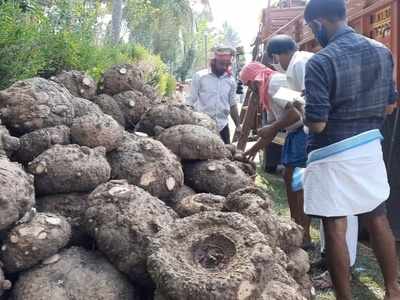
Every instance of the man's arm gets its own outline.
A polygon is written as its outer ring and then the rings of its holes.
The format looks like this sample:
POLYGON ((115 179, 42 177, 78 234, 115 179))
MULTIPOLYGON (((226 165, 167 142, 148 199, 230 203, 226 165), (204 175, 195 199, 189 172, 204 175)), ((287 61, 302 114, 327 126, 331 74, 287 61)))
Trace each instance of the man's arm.
POLYGON ((331 64, 327 59, 321 56, 315 56, 307 62, 305 78, 305 96, 306 100, 305 113, 305 118, 304 122, 311 132, 316 133, 321 133, 326 127, 331 107, 329 100, 331 85, 333 81, 331 77, 332 77, 333 72, 331 64))
POLYGON ((237 105, 236 96, 236 85, 233 81, 229 96, 230 111, 230 115, 233 120, 238 131, 240 131, 240 119, 237 105))
POLYGON ((236 127, 239 127, 240 125, 240 120, 237 104, 235 104, 230 107, 230 114, 234 122, 236 127))
POLYGON ((296 109, 291 104, 287 104, 284 115, 278 120, 269 125, 262 128, 257 132, 260 138, 254 146, 246 152, 245 151, 245 156, 252 160, 255 156, 261 149, 265 149, 273 140, 276 136, 280 130, 288 127, 296 123, 301 119, 296 109))

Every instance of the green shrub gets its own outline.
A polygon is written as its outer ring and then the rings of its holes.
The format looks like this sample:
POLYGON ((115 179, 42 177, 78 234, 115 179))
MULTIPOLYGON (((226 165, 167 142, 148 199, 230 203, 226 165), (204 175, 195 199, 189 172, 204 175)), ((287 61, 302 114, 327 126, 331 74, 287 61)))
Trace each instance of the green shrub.
POLYGON ((137 63, 145 70, 145 78, 148 83, 158 88, 161 94, 170 93, 171 85, 167 68, 159 56, 152 55, 147 49, 139 45, 128 44, 112 45, 96 40, 97 20, 97 12, 84 7, 81 1, 75 1, 56 0, 52 11, 45 14, 43 8, 39 5, 31 5, 30 10, 22 11, 19 5, 14 1, 0 2, 0 89, 4 89, 16 81, 36 76, 41 76, 48 78, 63 70, 69 70, 73 69, 87 72, 97 80, 106 69, 115 64, 124 63, 137 63))

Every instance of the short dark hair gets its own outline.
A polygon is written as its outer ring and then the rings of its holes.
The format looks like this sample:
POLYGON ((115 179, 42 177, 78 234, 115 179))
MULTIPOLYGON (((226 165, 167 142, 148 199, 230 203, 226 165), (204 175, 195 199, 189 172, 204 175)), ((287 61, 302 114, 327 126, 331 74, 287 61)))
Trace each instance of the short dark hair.
POLYGON ((267 46, 267 50, 268 56, 272 56, 274 54, 284 54, 292 52, 297 50, 297 45, 293 38, 287 35, 274 35, 269 41, 267 46))
POLYGON ((318 18, 325 18, 332 21, 339 20, 344 20, 346 17, 346 4, 345 0, 311 0, 307 3, 304 14, 304 17, 307 23, 308 23, 318 18))

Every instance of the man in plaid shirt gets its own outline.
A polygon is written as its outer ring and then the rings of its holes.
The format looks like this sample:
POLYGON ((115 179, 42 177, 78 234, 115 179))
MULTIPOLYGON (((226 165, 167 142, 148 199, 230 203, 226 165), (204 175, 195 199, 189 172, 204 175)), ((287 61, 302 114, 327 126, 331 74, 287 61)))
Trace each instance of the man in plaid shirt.
POLYGON ((345 236, 347 224, 346 216, 357 215, 363 220, 370 235, 370 240, 385 279, 386 300, 400 300, 400 290, 397 280, 398 273, 395 241, 385 213, 384 204, 390 192, 380 141, 382 137, 379 131, 383 124, 386 110, 395 102, 396 95, 393 78, 393 60, 390 51, 382 44, 355 33, 346 23, 346 0, 310 0, 307 4, 304 17, 323 48, 307 62, 305 80, 305 122, 310 131, 308 142, 309 157, 304 177, 305 209, 306 214, 322 218, 326 241, 328 266, 338 300, 348 300, 352 298, 349 277, 349 257, 345 236))

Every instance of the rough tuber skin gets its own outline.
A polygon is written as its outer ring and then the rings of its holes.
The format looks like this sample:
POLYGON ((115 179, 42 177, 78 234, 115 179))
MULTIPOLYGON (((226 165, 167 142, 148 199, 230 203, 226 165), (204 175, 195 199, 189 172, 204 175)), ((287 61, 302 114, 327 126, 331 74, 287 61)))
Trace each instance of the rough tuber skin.
POLYGON ((242 171, 235 163, 226 159, 224 160, 213 160, 203 161, 187 162, 184 164, 185 184, 189 186, 198 192, 209 193, 217 195, 227 196, 230 193, 242 188, 255 185, 254 184, 250 177, 242 171))
POLYGON ((197 194, 190 196, 184 198, 176 204, 173 208, 178 214, 181 217, 185 217, 193 215, 200 212, 209 211, 222 211, 224 207, 225 197, 211 194, 203 193, 201 194, 197 194))
POLYGON ((50 195, 42 197, 38 197, 36 200, 36 207, 39 212, 51 213, 63 216, 71 226, 71 233, 70 244, 84 246, 91 246, 92 242, 84 228, 84 217, 86 210, 88 207, 88 193, 70 193, 68 194, 62 194, 50 195))
POLYGON ((143 138, 130 134, 126 134, 122 143, 118 148, 108 154, 107 157, 112 169, 111 174, 112 179, 126 179, 130 183, 141 187, 155 196, 161 199, 166 199, 180 189, 183 184, 183 173, 181 165, 178 159, 172 152, 159 142, 149 138, 143 138))
POLYGON ((72 104, 72 96, 68 90, 54 82, 41 78, 33 78, 16 82, 7 89, 0 92, 0 117, 9 130, 14 133, 21 135, 38 129, 61 125, 70 126, 75 115, 74 108, 72 104))
POLYGON ((215 134, 206 128, 195 125, 177 125, 164 130, 156 138, 174 153, 183 160, 197 160, 218 159, 227 158, 230 154, 219 135, 215 134))
POLYGON ((243 299, 259 299, 267 283, 274 280, 285 283, 289 283, 297 289, 297 284, 286 271, 287 258, 283 252, 275 252, 269 245, 263 234, 249 220, 237 213, 204 212, 192 216, 177 220, 160 231, 151 241, 148 260, 148 269, 157 287, 158 293, 166 299, 173 300, 184 300, 195 299, 201 300, 216 299, 222 300, 243 299))
POLYGON ((135 126, 140 120, 143 114, 151 108, 155 104, 154 101, 144 95, 138 91, 126 91, 121 93, 120 93, 113 96, 115 101, 118 105, 124 116, 125 122, 127 128, 135 128, 135 126))
POLYGON ((75 118, 77 118, 93 113, 102 113, 100 107, 96 104, 86 99, 75 97, 71 98, 71 102, 73 105, 75 114, 75 118))
POLYGON ((28 175, 19 164, 10 161, 4 156, 0 156, 0 231, 6 229, 25 215, 35 204, 35 194, 32 175, 28 175))
POLYGON ((7 156, 5 155, 10 156, 16 151, 20 148, 20 140, 16 137, 11 136, 9 132, 5 126, 3 126, 1 120, 0 121, 0 155, 7 156))
POLYGON ((24 135, 20 137, 20 146, 19 150, 15 154, 15 158, 20 162, 25 164, 31 161, 40 154, 57 144, 66 145, 71 143, 70 134, 70 128, 61 124, 60 126, 45 128, 33 131, 24 135))
POLYGON ((195 195, 196 193, 193 189, 185 185, 184 185, 174 193, 169 196, 168 198, 164 199, 164 202, 169 206, 173 208, 185 197, 195 195))
POLYGON ((13 273, 28 269, 37 264, 41 261, 55 254, 68 243, 71 233, 71 229, 70 225, 65 218, 57 215, 45 213, 37 213, 29 222, 21 224, 13 228, 9 233, 0 253, 1 259, 4 263, 4 267, 7 272, 13 273))
POLYGON ((140 91, 144 90, 144 74, 142 70, 138 67, 134 65, 130 64, 122 64, 118 65, 115 65, 105 71, 100 80, 98 86, 98 93, 104 93, 112 96, 119 93, 131 90, 135 90, 140 91))
POLYGON ((174 212, 169 208, 160 200, 152 196, 142 189, 133 185, 129 185, 126 180, 108 181, 110 182, 101 185, 94 190, 89 197, 89 203, 85 217, 87 229, 94 237, 99 248, 121 272, 125 273, 135 282, 140 285, 151 286, 152 283, 147 273, 146 267, 147 249, 149 241, 157 232, 169 224, 173 222, 176 216, 174 212))
POLYGON ((71 71, 63 71, 55 76, 51 77, 51 80, 56 82, 64 86, 73 96, 78 97, 84 98, 89 100, 96 96, 96 83, 93 78, 83 72, 73 70, 71 71))
POLYGON ((92 102, 98 105, 103 112, 103 113, 107 114, 111 116, 124 128, 125 128, 125 118, 120 107, 117 103, 114 98, 106 94, 102 94, 97 96, 92 99, 92 102))
POLYGON ((81 300, 138 300, 140 299, 136 294, 135 290, 125 277, 121 274, 102 256, 98 253, 94 252, 90 252, 82 248, 76 247, 72 247, 61 252, 51 258, 43 264, 22 273, 18 279, 12 292, 12 299, 15 300, 81 300))
POLYGON ((41 195, 77 192, 90 192, 100 184, 106 182, 110 177, 111 169, 105 157, 105 147, 100 147, 93 149, 87 147, 75 145, 55 145, 34 159, 28 166, 29 172, 35 175, 35 182, 36 194, 41 195))
POLYGON ((110 116, 102 113, 91 113, 74 120, 71 129, 71 137, 73 142, 83 146, 93 148, 101 146, 105 148, 107 152, 114 150, 121 144, 125 130, 110 116))
POLYGON ((208 129, 214 133, 218 133, 216 123, 206 114, 195 112, 185 105, 181 104, 167 104, 163 103, 154 106, 144 114, 142 116, 140 121, 136 126, 136 131, 144 132, 151 136, 155 136, 156 134, 155 128, 157 127, 165 129, 178 125, 183 125, 187 124, 192 125, 198 125, 208 129))

